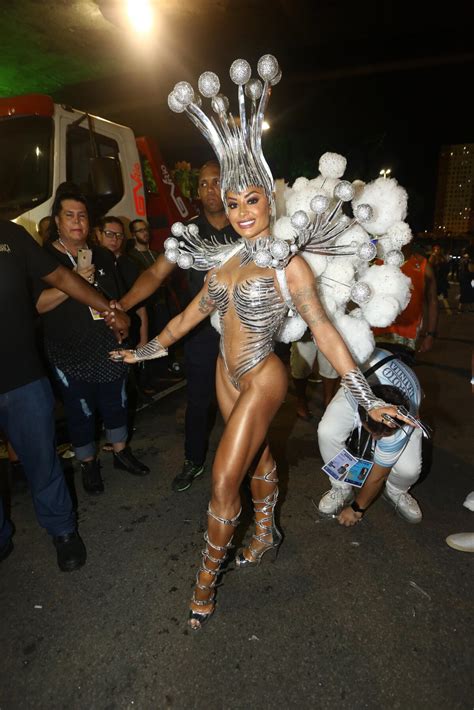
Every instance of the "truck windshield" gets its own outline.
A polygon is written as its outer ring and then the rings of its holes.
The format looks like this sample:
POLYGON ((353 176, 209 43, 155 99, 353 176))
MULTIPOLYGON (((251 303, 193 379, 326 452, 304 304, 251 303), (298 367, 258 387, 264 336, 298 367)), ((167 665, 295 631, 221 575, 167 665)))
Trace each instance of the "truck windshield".
POLYGON ((0 216, 6 219, 13 219, 43 202, 49 197, 51 190, 51 175, 53 122, 51 117, 31 116, 0 118, 0 216))

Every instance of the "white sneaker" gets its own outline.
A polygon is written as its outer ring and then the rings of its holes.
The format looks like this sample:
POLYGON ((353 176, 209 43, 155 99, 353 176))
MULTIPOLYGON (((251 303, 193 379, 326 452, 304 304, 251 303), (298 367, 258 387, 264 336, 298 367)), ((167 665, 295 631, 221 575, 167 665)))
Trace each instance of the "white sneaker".
POLYGON ((407 492, 402 493, 395 491, 391 491, 386 484, 382 497, 395 507, 396 512, 406 521, 412 523, 419 523, 422 519, 422 513, 419 505, 415 498, 407 492))
POLYGON ((323 495, 319 503, 318 508, 319 512, 326 515, 334 514, 338 512, 353 499, 353 494, 352 489, 340 488, 332 488, 323 495))
POLYGON ((474 533, 460 533, 449 535, 446 539, 446 543, 452 548, 459 551, 470 552, 474 552, 474 533))

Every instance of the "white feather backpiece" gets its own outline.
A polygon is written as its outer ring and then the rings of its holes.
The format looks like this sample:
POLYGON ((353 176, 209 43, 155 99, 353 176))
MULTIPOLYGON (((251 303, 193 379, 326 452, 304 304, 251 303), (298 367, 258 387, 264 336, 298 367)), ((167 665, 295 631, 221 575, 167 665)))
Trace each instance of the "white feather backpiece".
MULTIPOLYGON (((404 221, 407 213, 407 193, 395 179, 378 178, 367 184, 360 180, 353 180, 354 197, 350 203, 355 216, 359 206, 370 206, 369 217, 360 224, 356 222, 333 241, 340 249, 332 255, 315 254, 302 250, 301 255, 310 266, 316 279, 322 304, 347 344, 355 360, 360 364, 368 359, 375 345, 371 327, 385 327, 392 324, 410 301, 411 281, 399 269, 403 261, 402 248, 413 238, 409 225, 404 221), (376 265, 372 262, 376 257, 387 260, 384 265, 376 265)), ((312 220, 311 200, 316 196, 325 194, 331 204, 336 204, 334 190, 345 173, 346 159, 335 153, 325 153, 319 160, 320 174, 312 179, 298 178, 291 187, 285 188, 286 213, 290 218, 297 210, 304 210, 312 220)), ((290 241, 295 238, 292 225, 285 217, 275 224, 275 236, 290 241)), ((286 319, 293 324, 285 328, 285 334, 293 336, 298 330, 294 317, 286 319)))

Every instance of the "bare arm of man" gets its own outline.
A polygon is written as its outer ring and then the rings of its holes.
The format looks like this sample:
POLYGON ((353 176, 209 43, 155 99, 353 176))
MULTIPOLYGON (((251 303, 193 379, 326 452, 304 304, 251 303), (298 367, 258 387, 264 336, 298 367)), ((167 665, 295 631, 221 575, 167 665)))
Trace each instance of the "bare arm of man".
MULTIPOLYGON (((102 294, 92 287, 82 278, 70 270, 63 266, 58 266, 54 271, 43 277, 43 280, 51 286, 83 304, 90 306, 102 313, 106 313, 111 311, 111 307, 109 303, 102 294)), ((116 310, 111 321, 110 326, 113 330, 119 342, 127 335, 130 321, 128 316, 123 312, 116 310)))
POLYGON ((169 262, 164 255, 160 255, 156 261, 138 277, 130 290, 120 299, 119 303, 123 310, 127 311, 152 295, 162 284, 175 268, 176 264, 169 262))
MULTIPOLYGON (((379 494, 391 471, 391 467, 383 467, 375 463, 372 468, 369 475, 360 491, 355 499, 360 508, 367 509, 379 494)), ((364 515, 355 511, 349 506, 341 511, 338 517, 338 522, 342 525, 347 526, 351 526, 358 522, 364 515)))
MULTIPOLYGON (((63 291, 56 288, 50 288, 42 291, 37 301, 36 306, 38 313, 43 314, 52 310, 69 298, 69 295, 63 291)), ((91 265, 82 269, 74 269, 74 272, 81 276, 84 280, 89 282, 89 278, 94 276, 95 270, 95 265, 91 265)))

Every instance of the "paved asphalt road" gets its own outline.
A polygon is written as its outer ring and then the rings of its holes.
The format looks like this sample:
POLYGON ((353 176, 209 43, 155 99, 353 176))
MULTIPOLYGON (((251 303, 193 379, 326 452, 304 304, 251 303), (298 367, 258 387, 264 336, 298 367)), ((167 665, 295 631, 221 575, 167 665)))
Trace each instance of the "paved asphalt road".
MULTIPOLYGON (((16 524, 15 551, 1 566, 0 593, 0 710, 49 709, 200 709, 335 708, 472 709, 474 702, 470 664, 472 657, 472 555, 454 551, 445 544, 447 534, 474 529, 474 515, 461 505, 467 493, 473 489, 471 361, 474 314, 460 316, 442 317, 436 351, 420 358, 418 373, 426 393, 424 415, 436 428, 432 470, 414 490, 425 515, 421 525, 406 524, 382 499, 377 502, 356 529, 346 529, 319 517, 314 507, 327 486, 315 440, 315 427, 295 418, 293 394, 289 394, 272 427, 271 438, 279 466, 282 492, 279 516, 285 538, 276 564, 266 559, 258 570, 228 572, 218 595, 218 610, 204 630, 196 635, 186 629, 187 606, 201 547, 210 479, 208 473, 185 493, 174 494, 169 487, 181 464, 185 389, 176 392, 138 413, 133 448, 152 468, 152 475, 141 480, 111 468, 110 455, 102 454, 106 494, 98 498, 86 497, 76 476, 80 529, 88 549, 87 566, 70 575, 58 572, 51 543, 37 525, 28 493, 12 497, 12 515, 16 524)), ((320 415, 321 386, 312 386, 312 409, 320 415)), ((237 536, 249 533, 250 510, 246 494, 244 522, 237 536)), ((221 427, 218 423, 212 437, 214 451, 221 427)))

